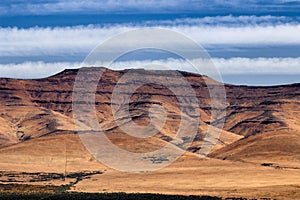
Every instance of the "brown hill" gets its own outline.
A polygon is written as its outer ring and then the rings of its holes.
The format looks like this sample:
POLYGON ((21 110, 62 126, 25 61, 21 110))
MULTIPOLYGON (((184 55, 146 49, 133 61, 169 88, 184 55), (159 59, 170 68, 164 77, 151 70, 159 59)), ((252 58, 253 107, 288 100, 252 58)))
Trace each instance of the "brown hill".
MULTIPOLYGON (((108 168, 95 161, 82 144, 74 128, 72 105, 72 96, 74 83, 78 70, 72 69, 47 78, 32 80, 0 79, 0 166, 2 170, 15 171, 34 171, 63 172, 67 166, 67 171, 96 170, 107 170, 108 168)), ((250 166, 253 172, 261 167, 267 166, 294 169, 300 168, 300 108, 300 84, 266 87, 257 87, 225 85, 227 99, 224 129, 213 151, 209 156, 211 161, 203 161, 205 166, 211 165, 221 167, 223 163, 230 168, 235 169, 239 167, 235 163, 246 163, 241 167, 250 166)), ((120 78, 129 70, 114 71, 102 68, 92 68, 89 78, 97 78, 92 70, 99 70, 104 72, 97 88, 95 107, 99 123, 111 141, 122 148, 134 152, 149 152, 165 146, 176 134, 181 118, 182 113, 178 105, 178 100, 174 93, 167 88, 158 84, 147 84, 137 89, 130 98, 130 114, 136 124, 145 125, 149 124, 149 111, 157 120, 161 116, 152 109, 155 105, 163 106, 167 114, 167 120, 162 130, 152 138, 136 138, 125 133, 120 129, 130 119, 127 115, 114 120, 111 109, 111 99, 113 90, 120 78), (117 124, 122 124, 120 128, 117 124)), ((184 72, 179 72, 185 77, 196 93, 200 109, 200 121, 195 139, 185 155, 175 166, 176 170, 180 166, 190 170, 191 177, 200 165, 192 155, 198 155, 207 129, 220 123, 222 119, 211 116, 211 107, 208 88, 219 87, 219 83, 205 76, 184 72)), ((185 86, 179 85, 174 79, 168 78, 172 72, 133 70, 134 76, 141 76, 146 80, 153 77, 163 80, 168 85, 176 86, 180 90, 185 91, 185 86)), ((184 105, 186 110, 193 103, 187 100, 184 105)), ((130 83, 124 83, 124 87, 130 87, 130 83)), ((230 175, 234 176, 235 172, 231 170, 230 175)), ((81 125, 89 128, 87 124, 81 125)), ((219 131, 215 127, 214 131, 219 131)))
MULTIPOLYGON (((26 80, 0 79, 0 87, 1 91, 0 102, 2 106, 1 120, 7 121, 6 125, 11 123, 10 127, 1 127, 4 129, 12 129, 10 134, 3 130, 1 134, 3 138, 15 137, 22 141, 22 132, 18 132, 16 125, 20 127, 22 123, 26 128, 26 119, 30 120, 34 124, 35 120, 34 115, 39 120, 45 119, 45 124, 40 123, 39 131, 46 128, 49 130, 47 133, 57 129, 55 125, 57 120, 67 120, 65 116, 72 117, 72 95, 74 80, 78 70, 66 70, 58 74, 48 78, 35 80, 26 80), (8 116, 11 113, 15 113, 14 109, 18 110, 18 115, 13 117, 8 116)), ((293 130, 298 131, 300 127, 299 120, 299 108, 300 84, 293 85, 266 87, 254 87, 225 85, 227 100, 226 120, 224 130, 247 137, 256 134, 281 130, 293 130)), ((168 107, 169 112, 175 113, 174 119, 179 111, 176 104, 176 96, 169 90, 161 86, 148 84, 135 92, 132 97, 132 109, 138 117, 134 118, 145 118, 145 113, 140 113, 153 104, 161 103, 163 106, 168 107)), ((111 94, 115 85, 120 78, 128 70, 118 71, 113 71, 100 68, 97 70, 105 70, 97 90, 96 99, 96 103, 97 114, 101 123, 109 124, 106 122, 112 119, 110 107, 111 94)), ((206 86, 209 78, 201 76, 196 74, 180 72, 185 76, 192 86, 195 91, 199 101, 201 121, 208 123, 217 123, 210 115, 210 105, 209 92, 206 86)), ((155 76, 152 74, 148 74, 141 70, 136 70, 137 76, 155 76)), ((162 73, 158 72, 156 76, 159 74, 163 79, 167 73, 162 73)), ((42 133, 30 133, 33 135, 45 135, 42 133)), ((215 82, 211 80, 211 86, 215 82)), ((32 128, 31 132, 38 128, 32 128)), ((166 83, 171 85, 176 83, 166 83)), ((23 138, 27 136, 26 133, 23 138)))

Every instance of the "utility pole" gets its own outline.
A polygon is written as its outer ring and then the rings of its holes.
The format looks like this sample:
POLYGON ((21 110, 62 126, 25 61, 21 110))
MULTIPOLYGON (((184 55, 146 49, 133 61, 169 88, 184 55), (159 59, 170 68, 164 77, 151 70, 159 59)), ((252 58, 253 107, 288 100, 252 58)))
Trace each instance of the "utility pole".
POLYGON ((65 181, 67 174, 67 143, 66 139, 64 139, 65 145, 65 158, 64 173, 64 181, 65 181))

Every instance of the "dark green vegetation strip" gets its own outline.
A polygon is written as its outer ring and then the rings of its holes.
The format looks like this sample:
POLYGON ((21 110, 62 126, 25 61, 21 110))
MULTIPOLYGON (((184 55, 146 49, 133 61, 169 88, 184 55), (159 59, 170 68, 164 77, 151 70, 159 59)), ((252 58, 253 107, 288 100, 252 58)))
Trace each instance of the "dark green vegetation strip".
POLYGON ((32 194, 27 194, 7 193, 3 193, 1 194, 0 195, 0 200, 86 200, 141 200, 195 200, 217 200, 221 199, 217 197, 199 196, 185 196, 171 195, 149 194, 137 194, 115 193, 103 193, 105 194, 97 193, 69 193, 47 194, 40 194, 36 193, 32 194))
POLYGON ((0 171, 1 182, 4 183, 15 183, 36 182, 45 182, 53 180, 63 180, 66 178, 73 178, 77 180, 77 182, 86 178, 90 178, 92 175, 101 174, 104 172, 98 171, 83 171, 70 173, 66 175, 61 173, 52 173, 38 172, 32 173, 24 172, 20 173, 16 172, 12 172, 0 171))
MULTIPOLYGON (((206 200, 217 200, 221 199, 217 197, 201 196, 188 196, 172 195, 150 194, 137 194, 115 193, 85 193, 67 192, 71 185, 54 186, 48 185, 43 186, 39 185, 13 184, 0 184, 0 200, 86 200, 145 200, 206 200)), ((82 176, 73 175, 77 178, 82 176)))
POLYGON ((6 194, 31 194, 36 193, 49 194, 62 193, 69 189, 69 185, 56 186, 46 185, 45 186, 41 185, 36 185, 18 184, 0 184, 0 200, 2 196, 6 194))

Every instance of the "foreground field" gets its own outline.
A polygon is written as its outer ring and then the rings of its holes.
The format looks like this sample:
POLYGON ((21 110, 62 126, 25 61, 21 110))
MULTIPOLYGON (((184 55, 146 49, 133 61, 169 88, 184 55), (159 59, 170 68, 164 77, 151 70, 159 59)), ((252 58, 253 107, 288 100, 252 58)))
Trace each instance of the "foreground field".
MULTIPOLYGON (((55 175, 42 173, 38 176, 42 179, 34 179, 33 175, 16 171, 19 167, 13 168, 14 172, 6 173, 6 177, 2 171, 2 182, 6 184, 11 184, 13 183, 31 185, 35 187, 46 186, 53 187, 52 191, 57 192, 57 187, 70 192, 97 193, 112 193, 116 192, 135 193, 144 193, 178 195, 187 195, 214 196, 222 198, 237 198, 241 197, 249 199, 300 199, 300 170, 296 168, 289 168, 259 164, 256 164, 213 159, 200 160, 196 156, 186 155, 168 167, 158 171, 153 172, 135 173, 123 173, 107 168, 99 163, 93 167, 102 170, 89 173, 68 173, 65 177, 63 170, 55 175), (52 179, 45 179, 45 177, 52 177, 52 179)), ((72 169, 84 169, 85 165, 68 166, 72 169)), ((42 169, 40 163, 37 163, 38 169, 42 169)), ((11 188, 8 191, 18 192, 11 188)), ((20 191, 26 191, 27 186, 20 191)), ((54 170, 59 172, 59 167, 54 170)), ((31 165, 33 170, 35 169, 34 165, 31 165)), ((89 164, 86 168, 90 168, 89 164)))
POLYGON ((160 170, 156 172, 132 174, 122 173, 111 170, 100 175, 96 175, 89 179, 84 179, 73 187, 73 191, 88 192, 125 192, 134 193, 138 192, 171 194, 194 195, 203 195, 216 196, 225 198, 236 197, 242 197, 252 199, 258 199, 262 198, 273 199, 300 199, 300 169, 279 168, 239 162, 221 161, 213 159, 203 160, 199 160, 187 156, 167 168, 160 170))
MULTIPOLYGON (((4 184, 26 184, 20 191, 14 191, 14 187, 2 192, 13 192, 22 193, 28 189, 27 185, 38 187, 37 191, 43 191, 45 186, 57 187, 61 187, 70 192, 93 193, 112 193, 116 192, 133 193, 143 193, 177 195, 187 195, 214 196, 222 198, 237 198, 241 197, 249 199, 300 199, 300 166, 296 156, 285 157, 278 153, 278 157, 265 157, 264 155, 254 160, 247 159, 247 155, 253 152, 249 150, 247 154, 225 160, 222 156, 229 151, 218 153, 216 157, 221 155, 219 159, 214 158, 215 154, 205 159, 200 159, 197 154, 188 152, 174 163, 167 167, 157 171, 152 172, 130 173, 123 173, 112 169, 96 161, 87 151, 76 134, 63 134, 39 138, 8 147, 0 150, 0 167, 1 171, 0 182, 4 184)), ((285 140, 277 143, 289 147, 285 140)))

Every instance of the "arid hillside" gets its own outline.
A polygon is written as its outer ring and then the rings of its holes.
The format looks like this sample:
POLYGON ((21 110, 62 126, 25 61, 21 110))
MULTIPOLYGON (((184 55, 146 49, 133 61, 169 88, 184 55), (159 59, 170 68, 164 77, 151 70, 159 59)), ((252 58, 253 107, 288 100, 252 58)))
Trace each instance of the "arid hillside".
MULTIPOLYGON (((121 178, 125 174, 120 174, 99 163, 95 159, 84 147, 77 133, 73 119, 72 100, 74 83, 78 70, 70 69, 47 78, 32 80, 0 79, 0 163, 1 171, 54 172, 72 172, 88 170, 100 170, 109 172, 98 175, 95 179, 108 176, 112 172, 112 177, 116 176, 118 182, 110 183, 112 187, 101 185, 109 191, 150 192, 225 195, 221 189, 227 185, 225 176, 218 184, 213 184, 218 192, 192 191, 193 187, 200 190, 200 186, 188 185, 183 180, 186 190, 173 191, 168 188, 167 178, 164 174, 170 174, 179 169, 179 173, 192 175, 199 167, 201 174, 205 172, 204 166, 212 166, 208 173, 216 169, 223 173, 228 172, 233 187, 239 187, 239 181, 235 182, 231 180, 234 176, 234 170, 241 170, 241 174, 235 174, 243 179, 243 169, 248 169, 252 173, 264 173, 271 176, 278 173, 277 169, 294 170, 290 174, 294 177, 290 182, 287 176, 281 185, 297 185, 296 176, 300 181, 300 84, 266 87, 260 87, 224 85, 226 93, 226 104, 220 115, 212 116, 212 110, 219 109, 211 106, 209 88, 221 87, 220 83, 205 76, 184 72, 179 72, 188 82, 195 92, 198 102, 192 102, 182 91, 183 106, 185 113, 183 119, 178 99, 179 97, 166 87, 171 86, 183 91, 187 90, 184 85, 179 85, 175 78, 170 78, 172 72, 160 71, 130 70, 134 77, 143 77, 138 80, 148 80, 154 77, 164 82, 165 86, 154 83, 144 85, 133 92, 129 104, 130 116, 125 116, 121 107, 118 119, 113 117, 111 106, 112 94, 117 83, 128 70, 114 71, 102 68, 86 68, 92 80, 96 78, 96 71, 104 71, 95 93, 95 104, 97 120, 111 142, 120 147, 131 152, 142 153, 156 150, 168 144, 175 136, 181 120, 191 117, 199 117, 200 121, 196 128, 197 133, 191 145, 187 147, 188 151, 180 160, 159 175, 146 175, 156 180, 163 178, 162 182, 166 182, 165 187, 155 189, 154 187, 138 190, 122 187, 122 180, 136 184, 135 180, 139 174, 121 178), (138 125, 147 125, 152 115, 156 121, 160 119, 159 111, 155 110, 156 106, 163 107, 167 117, 163 127, 155 136, 146 138, 137 138, 124 133, 122 129, 131 119, 138 125), (207 130, 219 131, 219 126, 223 120, 224 124, 220 137, 211 140, 217 139, 217 143, 206 159, 201 161, 198 157, 207 130), (199 106, 199 115, 193 115, 190 105, 195 105, 199 106), (129 177, 135 177, 131 181, 129 177)), ((258 184, 250 183, 248 187, 256 188, 261 186, 265 188, 270 187, 269 180, 258 176, 256 181, 265 180, 258 184)), ((82 181, 78 186, 83 191, 98 191, 89 179, 86 187, 82 181)), ((280 178, 289 173, 281 171, 277 178, 276 186, 281 187, 280 178)), ((134 82, 125 82, 121 85, 129 91, 134 82)), ((173 174, 175 183, 180 183, 181 176, 173 174)), ((183 142, 177 147, 182 148, 185 144, 185 138, 181 138, 183 142)), ((248 190, 244 186, 241 194, 247 194, 248 190)), ((89 128, 89 124, 82 124, 85 128, 89 128)), ((207 179, 211 180, 214 178, 207 175, 207 179)), ((153 130, 159 129, 153 125, 153 130)), ((218 105, 217 101, 212 105, 218 105)))

